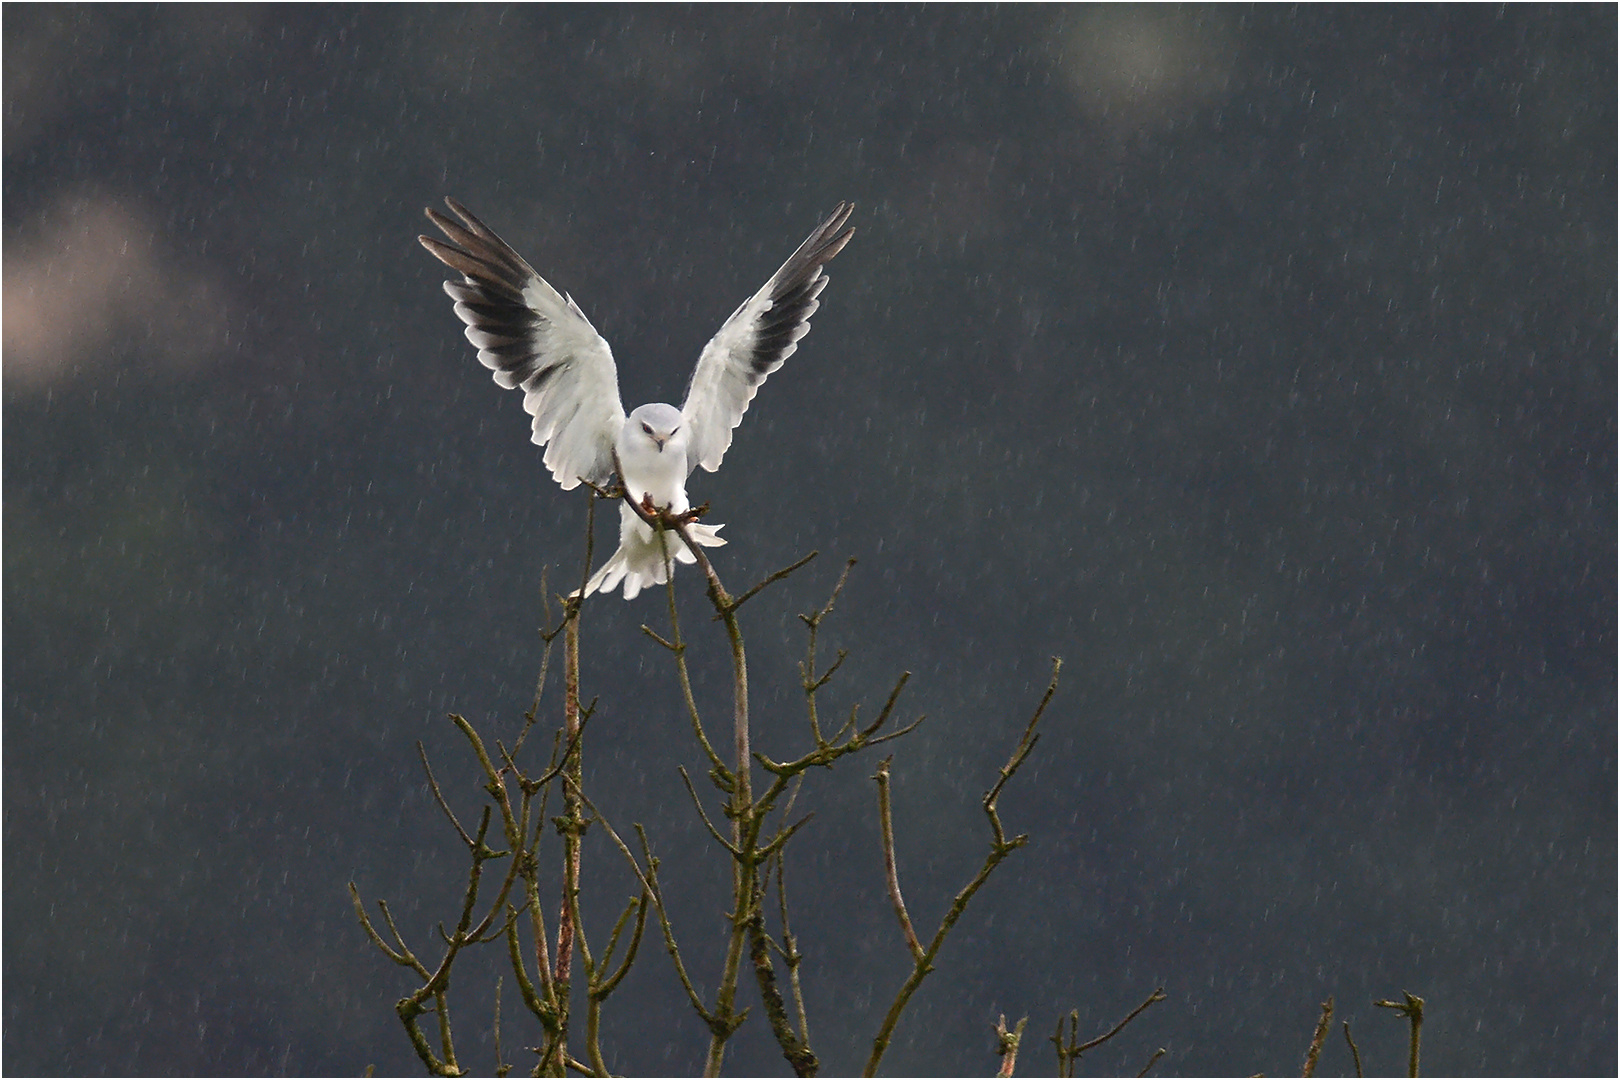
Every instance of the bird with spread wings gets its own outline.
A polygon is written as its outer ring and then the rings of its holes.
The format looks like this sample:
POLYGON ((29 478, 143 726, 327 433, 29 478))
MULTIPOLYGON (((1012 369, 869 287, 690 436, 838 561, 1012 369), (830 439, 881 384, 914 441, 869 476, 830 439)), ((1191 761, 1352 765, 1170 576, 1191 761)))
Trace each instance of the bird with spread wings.
MULTIPOLYGON (((422 246, 463 278, 443 283, 478 357, 502 388, 523 390, 525 411, 533 417, 532 442, 546 448, 543 461, 564 491, 585 481, 601 487, 614 479, 616 462, 629 497, 680 515, 690 510, 685 481, 698 465, 716 472, 759 386, 797 349, 829 279, 822 269, 847 244, 855 229, 845 227, 854 207, 842 202, 756 294, 739 306, 702 350, 681 407, 660 403, 641 405, 626 415, 621 403, 612 351, 571 297, 556 291, 517 252, 455 199, 444 200, 460 223, 430 208, 425 212, 449 242, 420 235, 422 246)), ((666 557, 655 533, 629 505, 621 505, 620 547, 586 583, 584 596, 622 586, 626 601, 647 586, 666 583, 666 557)), ((719 546, 718 526, 693 523, 687 529, 696 545, 719 546)), ((674 545, 670 553, 678 562, 693 563, 696 557, 682 545, 674 545)))

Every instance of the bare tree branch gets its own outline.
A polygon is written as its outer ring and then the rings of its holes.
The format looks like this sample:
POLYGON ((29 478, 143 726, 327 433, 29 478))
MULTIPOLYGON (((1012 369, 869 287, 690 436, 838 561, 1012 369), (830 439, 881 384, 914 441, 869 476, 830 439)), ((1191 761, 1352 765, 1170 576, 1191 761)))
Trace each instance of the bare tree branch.
POLYGON ((982 800, 993 834, 991 849, 977 874, 955 897, 933 937, 894 999, 874 1040, 873 1047, 864 1070, 864 1075, 875 1075, 901 1016, 912 995, 933 968, 933 962, 947 937, 973 897, 1007 855, 1027 842, 1027 836, 1020 835, 1008 840, 1005 836, 996 806, 1000 793, 1027 757, 1037 738, 1035 728, 1055 692, 1062 662, 1054 656, 1052 677, 1045 693, 1025 729, 1006 766, 1002 767, 996 783, 982 800))

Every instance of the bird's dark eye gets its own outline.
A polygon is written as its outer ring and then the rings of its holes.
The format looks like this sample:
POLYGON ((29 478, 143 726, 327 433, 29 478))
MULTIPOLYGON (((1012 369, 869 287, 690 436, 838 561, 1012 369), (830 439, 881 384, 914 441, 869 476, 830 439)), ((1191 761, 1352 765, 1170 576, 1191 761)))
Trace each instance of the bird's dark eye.
POLYGON ((652 428, 648 424, 644 423, 642 425, 644 432, 649 435, 653 434, 652 428))

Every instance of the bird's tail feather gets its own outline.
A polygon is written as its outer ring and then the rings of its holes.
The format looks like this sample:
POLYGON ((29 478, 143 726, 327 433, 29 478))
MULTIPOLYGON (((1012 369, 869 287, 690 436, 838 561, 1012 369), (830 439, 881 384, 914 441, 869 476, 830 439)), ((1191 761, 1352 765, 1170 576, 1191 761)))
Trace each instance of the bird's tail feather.
MULTIPOLYGON (((632 514, 621 529, 621 543, 613 555, 587 582, 584 591, 586 597, 598 592, 609 593, 622 585, 625 600, 634 599, 643 588, 667 583, 665 556, 656 533, 632 514)), ((694 523, 686 527, 695 543, 705 547, 723 546, 727 541, 716 534, 723 525, 707 525, 694 523)), ((678 563, 693 564, 697 559, 677 535, 665 533, 670 559, 678 563)))

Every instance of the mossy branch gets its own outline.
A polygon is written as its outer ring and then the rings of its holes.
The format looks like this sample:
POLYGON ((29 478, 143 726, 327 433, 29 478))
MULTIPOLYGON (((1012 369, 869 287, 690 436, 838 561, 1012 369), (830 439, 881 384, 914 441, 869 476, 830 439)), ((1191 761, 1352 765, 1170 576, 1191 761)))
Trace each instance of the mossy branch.
POLYGON ((1320 1017, 1307 1052, 1301 1076, 1308 1078, 1314 1076, 1320 1054, 1330 1027, 1334 1008, 1333 998, 1329 996, 1322 1004, 1320 1017))

